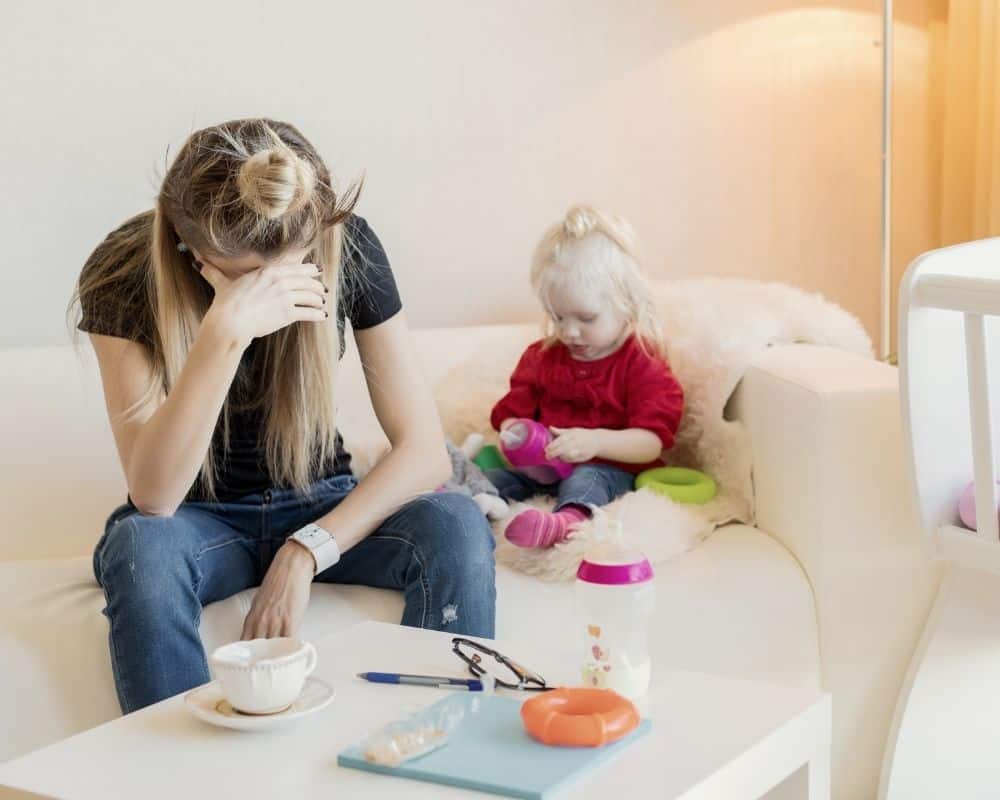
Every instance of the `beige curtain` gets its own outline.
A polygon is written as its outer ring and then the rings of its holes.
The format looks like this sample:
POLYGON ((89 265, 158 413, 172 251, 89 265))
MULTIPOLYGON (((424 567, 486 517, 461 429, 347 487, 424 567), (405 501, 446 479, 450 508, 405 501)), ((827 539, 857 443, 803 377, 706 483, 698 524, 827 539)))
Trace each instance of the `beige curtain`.
POLYGON ((937 111, 940 176, 940 245, 946 245, 1000 234, 1000 64, 1000 0, 950 0, 938 6, 945 24, 932 31, 932 50, 931 77, 932 105, 937 111))

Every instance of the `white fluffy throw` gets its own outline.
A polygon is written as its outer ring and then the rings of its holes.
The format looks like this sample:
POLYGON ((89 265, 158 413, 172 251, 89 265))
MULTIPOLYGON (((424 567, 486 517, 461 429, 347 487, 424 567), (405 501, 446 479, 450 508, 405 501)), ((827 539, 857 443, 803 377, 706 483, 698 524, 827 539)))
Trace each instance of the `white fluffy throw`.
MULTIPOLYGON (((606 507, 608 514, 620 520, 628 542, 642 550, 653 563, 661 563, 689 550, 721 524, 734 521, 752 523, 754 515, 749 441, 741 423, 724 419, 724 407, 757 352, 771 345, 800 342, 827 345, 872 357, 872 343, 857 318, 821 297, 782 284, 730 279, 697 279, 657 285, 655 291, 674 372, 685 389, 686 408, 675 446, 664 455, 668 464, 698 468, 712 475, 720 488, 717 497, 703 506, 678 504, 647 490, 629 493, 606 507)), ((438 382, 435 392, 448 438, 460 443, 469 434, 490 432, 489 413, 493 405, 507 390, 509 376, 529 339, 515 341, 506 336, 486 346, 438 382)), ((571 580, 594 534, 594 523, 585 521, 568 541, 548 549, 522 549, 511 545, 501 534, 508 519, 497 522, 497 561, 547 580, 571 580)), ((530 505, 547 508, 553 501, 537 497, 530 505)))

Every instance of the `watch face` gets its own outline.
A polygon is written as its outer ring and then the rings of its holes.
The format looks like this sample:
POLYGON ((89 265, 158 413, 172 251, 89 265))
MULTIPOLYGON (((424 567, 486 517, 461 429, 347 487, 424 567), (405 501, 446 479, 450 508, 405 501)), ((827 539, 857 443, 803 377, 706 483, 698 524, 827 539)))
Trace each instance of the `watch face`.
POLYGON ((317 546, 327 539, 318 527, 309 527, 303 529, 296 534, 296 538, 311 547, 317 546))

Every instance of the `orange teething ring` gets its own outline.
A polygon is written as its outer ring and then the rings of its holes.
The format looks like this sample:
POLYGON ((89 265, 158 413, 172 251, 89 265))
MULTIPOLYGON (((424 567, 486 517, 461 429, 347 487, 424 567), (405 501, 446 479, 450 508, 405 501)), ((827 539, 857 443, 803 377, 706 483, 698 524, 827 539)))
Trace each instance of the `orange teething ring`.
POLYGON ((638 726, 640 719, 638 710, 628 699, 609 689, 585 688, 560 688, 536 696, 524 702, 521 708, 522 723, 531 736, 547 745, 598 747, 620 739, 638 726))

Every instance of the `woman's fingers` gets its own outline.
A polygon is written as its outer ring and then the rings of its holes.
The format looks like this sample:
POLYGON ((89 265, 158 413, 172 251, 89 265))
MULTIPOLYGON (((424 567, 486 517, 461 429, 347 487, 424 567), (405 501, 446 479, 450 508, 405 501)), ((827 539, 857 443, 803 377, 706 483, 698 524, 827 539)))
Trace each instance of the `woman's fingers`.
POLYGON ((318 277, 300 276, 286 276, 276 282, 275 287, 280 290, 302 290, 315 292, 322 295, 328 293, 327 288, 318 277))
POLYGON ((202 276, 214 289, 218 290, 231 282, 227 276, 215 267, 206 262, 201 262, 202 266, 200 272, 202 276))
POLYGON ((246 641, 255 638, 256 624, 256 616, 252 609, 245 619, 244 622, 240 638, 242 641, 246 641))
POLYGON ((248 615, 244 623, 241 640, 248 640, 260 638, 273 638, 288 635, 284 631, 290 627, 288 621, 277 614, 272 612, 259 615, 252 613, 248 615))
POLYGON ((294 278, 318 278, 322 272, 320 268, 313 264, 306 263, 304 264, 289 264, 269 266, 261 272, 267 278, 269 283, 277 283, 284 280, 294 278))
POLYGON ((293 304, 297 306, 320 308, 324 308, 326 303, 324 294, 315 292, 310 290, 296 290, 289 293, 293 304))
POLYGON ((295 322, 299 321, 322 322, 328 318, 328 312, 321 308, 316 308, 304 306, 294 306, 292 310, 292 321, 295 322))

